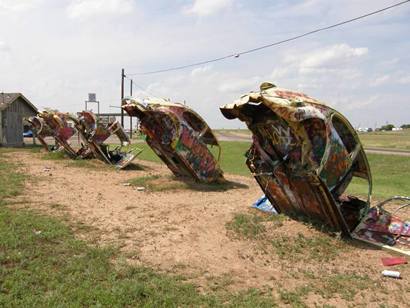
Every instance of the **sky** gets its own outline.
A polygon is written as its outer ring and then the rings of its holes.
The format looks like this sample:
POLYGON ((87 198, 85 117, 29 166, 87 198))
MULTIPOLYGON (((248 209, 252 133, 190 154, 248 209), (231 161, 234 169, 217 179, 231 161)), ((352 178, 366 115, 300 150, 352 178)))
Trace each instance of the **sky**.
MULTIPOLYGON (((103 112, 118 112, 120 103, 121 68, 128 75, 198 62, 231 54, 284 39, 361 15, 398 2, 400 0, 253 0, 176 0, 172 1, 110 0, 0 0, 0 92, 21 92, 40 109, 51 108, 69 112, 82 111, 88 93, 96 93, 103 112)), ((161 74, 131 76, 137 86, 133 93, 135 97, 155 96, 167 98, 177 102, 184 102, 199 113, 214 128, 244 128, 240 120, 227 120, 220 113, 219 106, 232 102, 247 92, 258 90, 260 83, 268 80, 281 87, 301 91, 335 108, 347 117, 355 127, 375 127, 389 123, 399 125, 410 122, 410 3, 362 20, 278 46, 219 62, 161 74)), ((129 95, 129 80, 126 80, 125 94, 129 95)))

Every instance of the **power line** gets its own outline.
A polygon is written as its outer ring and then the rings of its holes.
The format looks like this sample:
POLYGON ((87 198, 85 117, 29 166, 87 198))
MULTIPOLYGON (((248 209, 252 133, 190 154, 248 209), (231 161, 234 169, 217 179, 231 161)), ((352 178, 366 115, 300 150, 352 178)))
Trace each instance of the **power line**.
POLYGON ((125 78, 131 81, 132 81, 132 86, 140 90, 149 95, 154 97, 158 97, 158 96, 153 94, 153 93, 148 92, 144 87, 136 83, 135 82, 135 81, 127 76, 130 74, 126 75, 125 74, 125 78))
POLYGON ((139 73, 127 74, 128 76, 141 75, 148 75, 162 73, 171 71, 180 70, 187 68, 198 66, 215 62, 217 62, 231 58, 237 58, 242 55, 248 54, 254 52, 279 45, 302 38, 323 31, 338 27, 370 16, 375 15, 410 2, 410 0, 406 0, 383 8, 357 17, 334 24, 314 30, 295 36, 282 40, 239 52, 216 58, 179 66, 172 67, 151 71, 143 72, 139 73))

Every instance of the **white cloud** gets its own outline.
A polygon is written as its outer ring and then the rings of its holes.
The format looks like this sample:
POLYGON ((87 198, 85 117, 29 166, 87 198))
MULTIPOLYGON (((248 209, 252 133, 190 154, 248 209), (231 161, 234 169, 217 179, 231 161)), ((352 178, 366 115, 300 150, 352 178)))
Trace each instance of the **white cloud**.
POLYGON ((67 13, 70 18, 85 18, 98 15, 121 15, 130 13, 135 10, 135 6, 134 1, 130 0, 73 0, 67 8, 67 13))
POLYGON ((303 57, 303 60, 300 64, 301 72, 305 69, 317 68, 322 66, 329 65, 334 66, 342 64, 353 58, 364 56, 368 53, 368 48, 353 48, 346 44, 337 44, 331 46, 327 48, 323 48, 314 52, 303 57))
MULTIPOLYGON (((275 68, 269 76, 271 80, 279 86, 292 88, 315 96, 315 92, 320 95, 331 87, 335 91, 342 92, 347 90, 351 91, 364 86, 363 71, 363 66, 358 65, 356 59, 366 55, 368 51, 367 48, 353 48, 346 44, 339 43, 318 48, 316 44, 315 49, 305 49, 302 53, 298 50, 294 50, 282 53, 282 56, 277 57, 275 61, 275 68)), ((370 82, 366 82, 367 88, 370 82)))
POLYGON ((386 83, 391 79, 389 75, 384 75, 379 77, 378 77, 374 80, 371 82, 370 83, 371 86, 376 87, 382 85, 386 83))
POLYGON ((44 0, 0 0, 0 14, 9 11, 22 11, 30 9, 40 4, 44 0))
POLYGON ((7 52, 11 49, 10 48, 5 42, 1 41, 0 42, 0 52, 7 52))
POLYGON ((282 66, 280 66, 274 69, 270 76, 271 79, 276 82, 281 79, 287 76, 291 70, 292 69, 290 66, 284 65, 282 66))
POLYGON ((410 85, 410 75, 405 76, 401 77, 398 81, 400 84, 409 85, 410 85))
POLYGON ((229 7, 233 4, 233 0, 194 0, 194 3, 190 6, 185 8, 184 10, 186 13, 201 16, 211 15, 229 7))
POLYGON ((358 110, 363 109, 368 106, 374 104, 380 100, 380 95, 374 95, 364 99, 360 99, 360 100, 353 98, 349 97, 345 103, 344 109, 347 110, 358 110))
MULTIPOLYGON (((192 63, 237 52, 279 40, 364 13, 376 6, 373 1, 335 0, 273 1, 179 0, 172 4, 166 0, 148 1, 126 0, 65 0, 61 1, 43 0, 0 0, 0 72, 8 72, 0 76, 0 84, 4 90, 22 92, 40 107, 44 104, 61 110, 73 112, 81 110, 86 93, 97 92, 103 112, 118 111, 108 106, 119 104, 120 83, 119 72, 123 66, 129 74, 192 63), (187 6, 181 15, 181 3, 187 6), (69 15, 75 22, 66 22, 69 15)), ((391 120, 404 123, 410 111, 410 105, 402 104, 400 99, 392 100, 393 95, 401 98, 407 95, 410 78, 407 68, 409 60, 410 46, 404 38, 409 29, 410 21, 407 17, 410 7, 403 8, 356 24, 352 24, 282 46, 243 56, 236 59, 168 73, 133 77, 135 82, 151 94, 186 102, 197 111, 214 127, 238 127, 240 121, 226 121, 219 112, 219 105, 231 102, 250 90, 257 90, 261 81, 270 81, 281 87, 298 90, 333 105, 347 97, 338 107, 353 122, 368 126, 376 121, 382 122, 388 112, 391 120), (390 80, 381 87, 372 87, 371 82, 381 83, 383 75, 390 75, 390 80), (371 104, 368 99, 377 93, 381 98, 371 104), (384 101, 391 101, 387 107, 384 101)), ((134 95, 146 96, 150 94, 134 89, 134 95)), ((125 92, 129 94, 129 81, 125 92)))
POLYGON ((191 71, 191 76, 194 77, 202 75, 205 73, 209 72, 212 68, 210 65, 205 65, 207 66, 203 66, 196 68, 191 71))
POLYGON ((261 82, 260 77, 254 76, 256 77, 237 79, 231 79, 223 82, 217 89, 221 92, 236 92, 238 93, 247 92, 251 90, 256 90, 261 82))

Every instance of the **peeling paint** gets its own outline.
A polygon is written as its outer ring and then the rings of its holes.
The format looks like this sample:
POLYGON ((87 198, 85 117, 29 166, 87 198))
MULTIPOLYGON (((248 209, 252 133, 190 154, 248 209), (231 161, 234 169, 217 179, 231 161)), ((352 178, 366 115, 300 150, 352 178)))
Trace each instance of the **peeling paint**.
MULTIPOLYGON (((219 108, 227 119, 238 119, 246 123, 253 135, 253 142, 246 154, 248 167, 264 192, 277 211, 294 217, 305 216, 318 220, 334 229, 361 240, 410 255, 410 233, 396 234, 390 230, 394 222, 406 227, 406 221, 378 208, 371 207, 372 181, 370 169, 365 152, 355 131, 346 118, 335 110, 304 94, 280 88, 268 82, 261 84, 259 92, 250 92, 233 103, 219 108), (346 191, 353 178, 362 178, 368 182, 368 195, 367 200, 348 195, 346 191), (377 230, 370 229, 372 219, 385 227, 377 230), (395 238, 390 241, 381 241, 381 238, 395 238), (400 242, 396 237, 403 238, 400 242)), ((410 200, 400 196, 396 201, 410 200)))
POLYGON ((146 137, 146 142, 176 176, 187 176, 204 183, 223 181, 223 173, 219 166, 220 151, 221 151, 219 143, 212 131, 206 123, 196 112, 184 105, 176 103, 171 103, 161 99, 150 99, 146 105, 132 98, 126 98, 123 102, 123 109, 131 116, 139 117, 140 123, 140 130, 146 137), (212 153, 216 151, 216 158, 212 153))
POLYGON ((143 151, 137 148, 133 149, 129 148, 130 140, 123 128, 117 120, 107 124, 100 123, 95 115, 89 111, 84 111, 79 113, 78 112, 78 117, 71 117, 71 118, 82 140, 94 155, 97 158, 119 169, 125 168, 130 163, 143 151), (113 149, 108 145, 104 143, 111 135, 115 135, 120 140, 120 145, 113 149))

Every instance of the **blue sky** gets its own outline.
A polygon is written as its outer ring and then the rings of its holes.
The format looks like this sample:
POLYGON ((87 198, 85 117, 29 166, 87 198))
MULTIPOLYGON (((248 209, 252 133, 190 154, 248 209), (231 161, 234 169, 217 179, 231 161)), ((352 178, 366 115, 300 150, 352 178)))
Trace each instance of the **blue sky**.
MULTIPOLYGON (((316 0, 296 1, 195 0, 157 1, 117 0, 0 0, 0 91, 24 93, 39 108, 50 107, 69 112, 80 111, 89 92, 96 92, 103 111, 118 111, 109 105, 119 105, 121 67, 128 73, 148 71, 190 63, 230 54, 282 39, 357 16, 399 2, 390 0, 316 0)), ((236 99, 246 92, 257 89, 261 82, 270 81, 282 87, 299 90, 334 107, 346 115, 355 126, 372 127, 390 122, 397 125, 410 122, 410 3, 369 18, 276 47, 225 61, 174 72, 132 78, 147 92, 133 91, 139 97, 151 94, 177 101, 184 101, 202 115, 213 128, 241 127, 240 121, 228 121, 221 116, 218 107, 236 99)))

